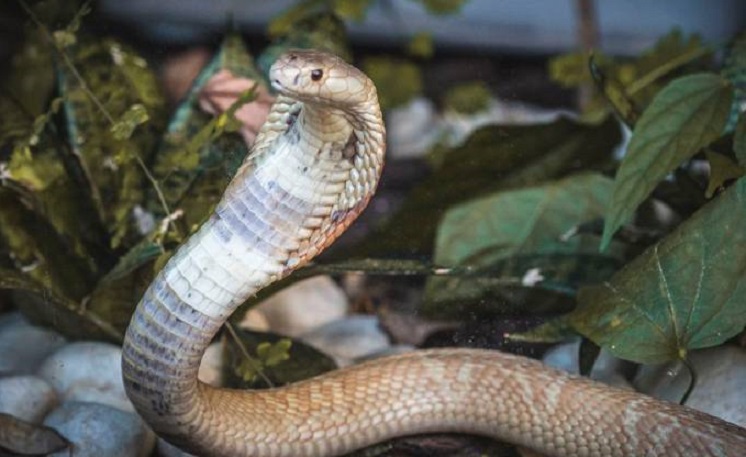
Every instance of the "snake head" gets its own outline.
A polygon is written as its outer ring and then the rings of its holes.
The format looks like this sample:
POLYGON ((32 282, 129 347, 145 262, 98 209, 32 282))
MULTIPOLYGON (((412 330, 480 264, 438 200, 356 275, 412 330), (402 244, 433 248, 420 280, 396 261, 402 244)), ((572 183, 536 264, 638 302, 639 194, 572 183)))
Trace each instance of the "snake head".
POLYGON ((355 105, 369 101, 376 93, 372 81, 362 72, 335 55, 319 51, 298 49, 288 51, 279 57, 270 69, 269 74, 272 87, 280 93, 303 102, 307 102, 333 105, 339 107, 355 105))

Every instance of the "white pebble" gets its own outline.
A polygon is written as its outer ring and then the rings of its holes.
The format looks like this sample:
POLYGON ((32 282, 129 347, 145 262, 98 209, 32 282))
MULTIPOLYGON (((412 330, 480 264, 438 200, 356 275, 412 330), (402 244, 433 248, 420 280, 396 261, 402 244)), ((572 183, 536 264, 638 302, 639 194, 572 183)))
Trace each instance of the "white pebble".
POLYGON ((134 407, 126 396, 122 380, 121 365, 121 349, 117 346, 105 343, 93 342, 75 342, 67 345, 48 357, 42 364, 37 374, 47 380, 57 392, 60 397, 61 401, 85 401, 105 404, 129 412, 134 411, 134 407))
POLYGON ((9 375, 32 374, 36 371, 40 363, 48 356, 66 343, 65 338, 54 331, 31 325, 20 313, 10 313, 0 317, 0 368, 0 375, 9 375))
POLYGON ((57 396, 51 385, 42 378, 31 375, 22 375, 0 378, 0 413, 5 413, 31 423, 39 423, 44 417, 57 403, 57 396))
POLYGON ((86 402, 66 402, 46 417, 44 424, 55 429, 68 440, 72 443, 72 451, 66 450, 49 455, 56 457, 67 457, 71 455, 78 457, 137 457, 149 455, 152 451, 155 441, 155 436, 135 413, 130 413, 102 404, 86 402))

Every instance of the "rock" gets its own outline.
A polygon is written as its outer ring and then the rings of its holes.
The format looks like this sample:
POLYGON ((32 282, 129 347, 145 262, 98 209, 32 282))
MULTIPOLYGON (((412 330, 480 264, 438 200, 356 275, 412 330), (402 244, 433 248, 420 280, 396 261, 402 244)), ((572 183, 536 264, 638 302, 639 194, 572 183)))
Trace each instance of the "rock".
POLYGON ((387 139, 389 146, 389 152, 392 158, 398 159, 420 157, 424 156, 438 140, 442 134, 438 116, 433 102, 427 98, 419 97, 404 105, 390 110, 387 117, 387 139))
POLYGON ((64 403, 45 418, 44 424, 55 429, 68 440, 72 443, 72 452, 64 451, 49 455, 56 457, 67 457, 71 455, 78 457, 133 457, 148 456, 152 451, 155 440, 155 436, 135 413, 130 413, 105 405, 96 403, 72 401, 64 403))
MULTIPOLYGON (((339 286, 329 276, 317 276, 299 282, 277 293, 253 308, 262 314, 266 320, 270 331, 291 337, 297 337, 325 324, 341 318, 348 312, 348 299, 339 286)), ((267 329, 244 327, 253 330, 266 331, 267 329)))
POLYGON ((93 342, 77 342, 66 345, 44 360, 37 374, 47 380, 57 392, 60 397, 61 401, 79 401, 100 403, 130 412, 134 411, 134 407, 126 396, 122 380, 121 365, 121 349, 117 346, 105 343, 93 342))
POLYGON ((374 316, 357 315, 334 321, 316 329, 300 337, 301 340, 336 359, 340 366, 349 365, 352 360, 360 358, 383 351, 389 347, 390 343, 386 334, 380 329, 378 319, 374 316))
MULTIPOLYGON (((688 406, 721 418, 746 428, 746 375, 746 350, 735 346, 722 346, 690 352, 690 361, 699 378, 686 404, 688 406)), ((690 380, 688 369, 679 361, 667 364, 642 366, 633 383, 641 391, 658 398, 678 403, 688 387, 690 380)))
POLYGON ((202 358, 198 373, 198 379, 203 382, 212 386, 217 387, 222 386, 222 364, 223 346, 219 341, 208 346, 202 358))
POLYGON ((65 344, 66 340, 54 331, 34 326, 30 323, 19 313, 10 313, 0 317, 0 361, 0 375, 12 375, 31 374, 35 373, 40 363, 49 355, 65 344))
POLYGON ((42 378, 31 375, 21 375, 4 378, 0 378, 0 413, 10 414, 19 419, 32 423, 39 423, 44 417, 57 403, 57 395, 50 384, 42 378))
MULTIPOLYGON (((609 352, 603 349, 599 353, 590 374, 590 378, 603 383, 617 387, 628 389, 632 389, 632 386, 622 374, 625 370, 628 363, 615 357, 609 352)), ((579 374, 579 352, 580 340, 559 344, 554 346, 547 351, 541 359, 546 365, 575 374, 579 374)))

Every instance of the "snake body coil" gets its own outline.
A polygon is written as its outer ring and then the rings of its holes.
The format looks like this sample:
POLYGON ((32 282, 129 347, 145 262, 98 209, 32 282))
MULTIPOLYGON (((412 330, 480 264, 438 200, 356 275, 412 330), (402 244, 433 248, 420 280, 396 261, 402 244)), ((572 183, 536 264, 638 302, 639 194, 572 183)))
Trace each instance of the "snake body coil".
POLYGON ((746 456, 746 431, 705 414, 552 370, 535 361, 492 351, 460 349, 425 351, 373 361, 286 387, 257 392, 214 389, 197 381, 197 371, 205 348, 236 307, 258 291, 302 265, 336 239, 364 208, 376 188, 384 159, 385 133, 374 84, 360 71, 331 55, 310 51, 294 51, 281 57, 270 71, 271 83, 281 94, 246 161, 231 182, 213 215, 173 256, 145 293, 127 330, 123 351, 123 376, 126 390, 136 409, 158 434, 175 444, 203 456, 333 456, 397 436, 431 432, 462 432, 491 436, 556 456, 746 456))

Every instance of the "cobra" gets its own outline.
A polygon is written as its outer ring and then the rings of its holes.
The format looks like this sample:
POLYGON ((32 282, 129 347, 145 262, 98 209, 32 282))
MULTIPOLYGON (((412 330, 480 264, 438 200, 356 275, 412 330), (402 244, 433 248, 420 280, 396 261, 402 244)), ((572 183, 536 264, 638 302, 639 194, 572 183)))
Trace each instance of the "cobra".
POLYGON ((125 388, 137 411, 160 436, 184 449, 204 456, 333 456, 398 436, 434 432, 459 432, 489 436, 554 456, 746 456, 746 430, 687 408, 559 372, 526 358, 485 350, 461 349, 421 351, 372 361, 284 387, 261 391, 241 391, 213 388, 198 382, 197 373, 203 352, 231 313, 250 296, 308 262, 342 233, 364 208, 375 191, 384 160, 385 131, 374 85, 362 72, 330 54, 297 50, 281 56, 270 70, 271 84, 280 94, 250 153, 227 188, 211 217, 174 255, 146 291, 132 318, 124 340, 122 365, 125 388))

